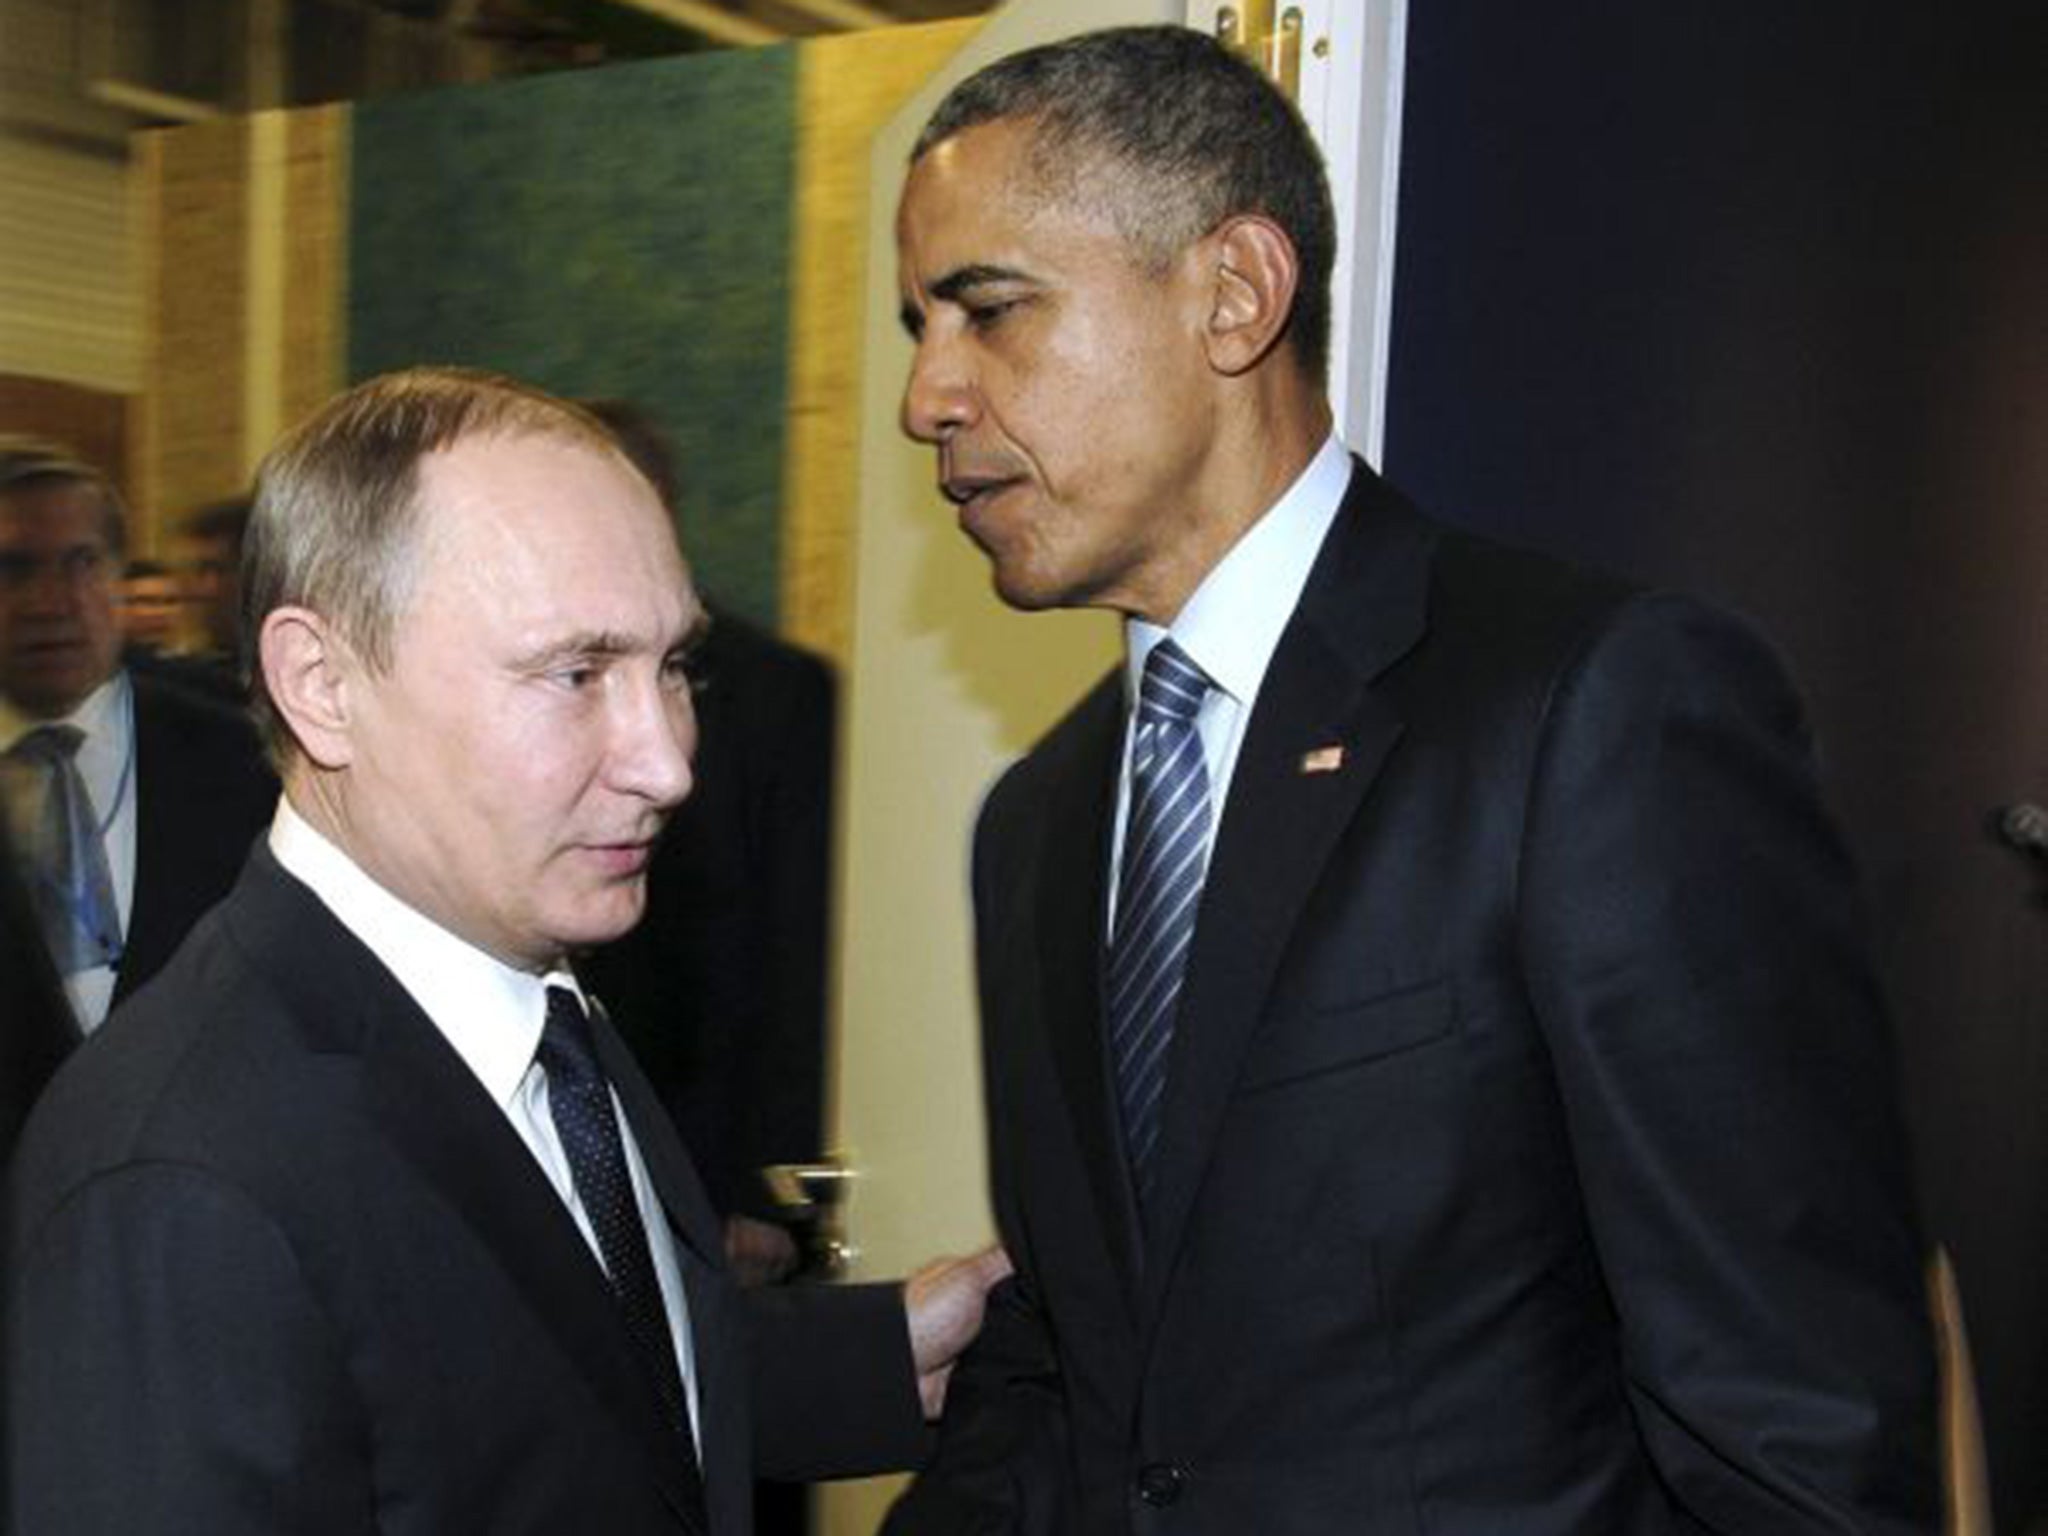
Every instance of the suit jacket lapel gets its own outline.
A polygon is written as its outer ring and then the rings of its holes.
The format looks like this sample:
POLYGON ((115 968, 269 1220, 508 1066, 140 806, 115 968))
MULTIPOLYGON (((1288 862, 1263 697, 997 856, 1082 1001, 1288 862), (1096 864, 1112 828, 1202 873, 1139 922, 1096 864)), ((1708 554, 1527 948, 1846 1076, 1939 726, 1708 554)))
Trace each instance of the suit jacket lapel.
POLYGON ((1155 1316, 1247 1048, 1305 903, 1401 732, 1400 718, 1370 689, 1373 678, 1413 647, 1423 630, 1431 538, 1360 465, 1267 672, 1243 742, 1212 855, 1181 998, 1163 1105, 1154 1194, 1147 1211, 1145 1315, 1155 1316), (1332 771, 1304 772, 1304 757, 1330 747, 1342 748, 1341 766, 1332 771))
POLYGON ((544 1173, 460 1057, 379 961, 259 844, 234 905, 234 919, 247 947, 322 1048, 359 1056, 369 1111, 420 1176, 441 1194, 452 1216, 466 1224, 528 1299, 538 1324, 586 1378, 596 1396, 646 1448, 650 1472, 673 1508, 686 1511, 671 1434, 638 1362, 601 1269, 544 1173))
POLYGON ((1111 1088, 1106 1041, 1103 977, 1107 871, 1123 720, 1121 674, 1112 674, 1085 703, 1064 746, 1070 758, 1055 771, 1034 925, 1040 947, 1038 970, 1044 989, 1040 1011, 1090 1178, 1103 1232, 1127 1298, 1135 1303, 1139 1268, 1136 1212, 1111 1088))
POLYGON ((746 1382, 747 1362, 731 1345, 743 1326, 733 1311, 731 1286, 721 1277, 724 1265, 723 1229, 706 1190, 657 1095, 600 1004, 593 1011, 594 1036, 600 1061, 612 1082, 678 1246, 677 1256, 686 1291, 697 1402, 697 1437, 708 1505, 715 1512, 751 1477, 750 1406, 746 1382))
POLYGON ((180 863, 178 839, 191 817, 176 803, 178 788, 164 764, 172 761, 176 753, 161 741, 162 722, 142 689, 135 688, 131 744, 135 826, 135 868, 128 928, 125 937, 126 965, 117 978, 113 1000, 118 1004, 133 990, 137 976, 162 964, 166 947, 160 932, 170 920, 166 909, 173 901, 167 882, 180 863))

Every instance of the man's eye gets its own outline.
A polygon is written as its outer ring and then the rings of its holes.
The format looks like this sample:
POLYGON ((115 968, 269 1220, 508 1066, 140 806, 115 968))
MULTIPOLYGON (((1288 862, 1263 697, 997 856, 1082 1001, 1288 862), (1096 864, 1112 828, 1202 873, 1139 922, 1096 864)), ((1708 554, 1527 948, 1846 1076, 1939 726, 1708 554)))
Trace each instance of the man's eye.
POLYGON ((551 679, 558 685, 570 691, 582 691, 595 682, 599 675, 597 667, 584 664, 560 667, 550 674, 551 679))
POLYGON ((1022 301, 1018 299, 1005 299, 985 302, 968 306, 966 312, 968 323, 977 330, 987 330, 993 328, 1020 305, 1022 301))
POLYGON ((100 551, 89 549, 78 549, 67 552, 63 559, 63 570, 67 576, 76 578, 89 576, 98 572, 105 561, 100 551))
POLYGON ((661 670, 661 681, 664 687, 677 692, 695 692, 696 684, 687 653, 680 652, 665 658, 661 670))

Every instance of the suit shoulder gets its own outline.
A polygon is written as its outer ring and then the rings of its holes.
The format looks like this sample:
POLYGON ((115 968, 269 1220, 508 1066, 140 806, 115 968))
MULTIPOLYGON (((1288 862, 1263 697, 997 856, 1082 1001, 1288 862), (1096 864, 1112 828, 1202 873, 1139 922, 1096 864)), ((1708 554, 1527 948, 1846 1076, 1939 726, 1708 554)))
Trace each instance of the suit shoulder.
POLYGON ((1463 532, 1444 532, 1433 569, 1430 596, 1431 628, 1448 634, 1481 636, 1491 652, 1550 670, 1615 645, 1639 648, 1667 640, 1681 644, 1710 635, 1769 653, 1770 643, 1748 618, 1685 592, 1647 585, 1610 572, 1463 532))
POLYGON ((194 739, 222 746, 255 759, 261 758, 261 743, 249 714, 224 699, 210 696, 157 673, 130 668, 139 726, 153 727, 167 735, 176 732, 176 739, 194 739))
POLYGON ((811 689, 831 686, 834 672, 828 659, 737 615, 714 606, 709 627, 695 655, 714 682, 718 673, 729 670, 740 676, 774 681, 787 686, 811 689))
POLYGON ((204 919, 168 966, 124 1004, 66 1060, 35 1107, 10 1170, 17 1220, 29 1226, 80 1186, 117 1169, 158 1160, 228 1167, 242 1145, 253 1162, 270 1159, 281 1085, 289 1078, 287 1032, 278 1026, 281 1003, 264 977, 241 956, 218 911, 204 919))
POLYGON ((700 689, 696 707, 704 726, 704 748, 713 758, 780 752, 791 740, 816 744, 811 750, 823 750, 836 726, 837 678, 830 661, 737 617, 715 609, 710 627, 692 659, 692 671, 700 689))
POLYGON ((131 673, 135 696, 138 763, 144 773, 168 772, 191 778, 215 797, 232 795, 268 810, 278 788, 253 721, 241 709, 146 673, 131 673))
POLYGON ((1535 634, 1551 629, 1568 634, 1599 625, 1646 589, 1616 574, 1462 531, 1446 530, 1440 539, 1431 588, 1432 617, 1462 617, 1468 614, 1490 614, 1494 627, 1510 626, 1535 634))

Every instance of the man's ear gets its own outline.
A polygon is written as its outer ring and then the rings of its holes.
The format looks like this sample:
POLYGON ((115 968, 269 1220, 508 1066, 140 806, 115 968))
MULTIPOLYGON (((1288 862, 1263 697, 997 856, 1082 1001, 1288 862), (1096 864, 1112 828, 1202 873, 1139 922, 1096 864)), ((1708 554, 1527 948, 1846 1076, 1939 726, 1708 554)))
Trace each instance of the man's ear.
POLYGON ((1270 354, 1288 328, 1299 280, 1299 260, 1289 236, 1272 220, 1256 215, 1235 215, 1204 239, 1212 285, 1205 340, 1209 361, 1218 371, 1233 376, 1245 374, 1270 354))
POLYGON ((307 759, 319 769, 347 767, 353 756, 350 679, 358 669, 353 653, 323 618, 309 609, 287 606, 272 610, 264 619, 259 634, 259 658, 269 699, 307 759))

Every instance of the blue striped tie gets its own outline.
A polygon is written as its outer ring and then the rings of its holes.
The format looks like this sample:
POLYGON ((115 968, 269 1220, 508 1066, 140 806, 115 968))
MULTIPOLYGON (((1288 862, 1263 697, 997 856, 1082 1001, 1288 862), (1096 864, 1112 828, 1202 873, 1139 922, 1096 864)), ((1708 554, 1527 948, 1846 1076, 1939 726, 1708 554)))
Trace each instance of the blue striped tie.
POLYGON ((1119 876, 1116 917, 1109 964, 1110 1041, 1121 1117, 1132 1178, 1141 1202, 1150 1194, 1152 1160, 1177 1002, 1207 861, 1210 819, 1208 773, 1196 717, 1211 682, 1171 639, 1165 639, 1148 656, 1141 685, 1132 750, 1129 800, 1119 876))
POLYGON ((7 754, 44 777, 44 794, 29 850, 36 880, 35 904, 53 962, 63 976, 120 963, 123 948, 120 919, 100 823, 74 759, 86 737, 76 725, 54 724, 31 729, 7 754))

